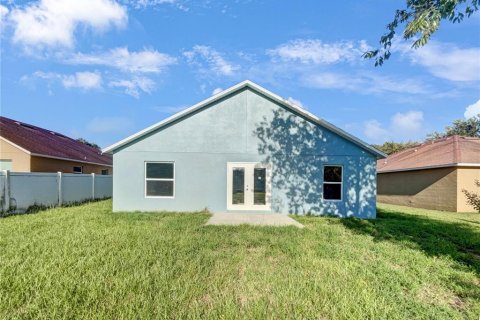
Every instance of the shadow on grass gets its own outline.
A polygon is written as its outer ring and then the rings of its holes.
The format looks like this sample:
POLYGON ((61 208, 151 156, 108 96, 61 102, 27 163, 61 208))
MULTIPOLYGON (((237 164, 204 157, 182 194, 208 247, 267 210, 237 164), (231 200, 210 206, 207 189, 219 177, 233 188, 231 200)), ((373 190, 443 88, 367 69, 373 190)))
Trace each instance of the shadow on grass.
POLYGON ((417 215, 407 214, 400 211, 383 209, 377 209, 377 220, 342 219, 341 221, 345 226, 357 233, 371 235, 375 241, 390 241, 399 243, 420 249, 428 255, 435 256, 449 256, 454 260, 463 264, 474 270, 480 276, 480 231, 475 225, 466 223, 459 223, 448 221, 444 221, 417 215))
POLYGON ((109 196, 104 198, 90 199, 86 199, 82 201, 77 201, 65 203, 61 206, 55 205, 50 205, 34 204, 28 207, 27 209, 18 211, 16 210, 8 211, 4 212, 0 212, 0 218, 5 218, 20 215, 26 215, 40 213, 52 209, 57 208, 61 208, 74 207, 83 205, 103 201, 111 198, 109 196))

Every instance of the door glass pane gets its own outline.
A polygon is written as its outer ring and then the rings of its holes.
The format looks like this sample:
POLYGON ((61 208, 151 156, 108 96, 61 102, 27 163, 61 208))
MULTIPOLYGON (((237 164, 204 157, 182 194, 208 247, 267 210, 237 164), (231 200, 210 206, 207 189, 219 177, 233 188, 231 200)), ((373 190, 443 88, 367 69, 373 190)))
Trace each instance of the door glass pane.
POLYGON ((257 205, 265 205, 266 203, 266 169, 264 168, 255 168, 254 171, 254 204, 257 205))
POLYGON ((244 168, 233 168, 232 191, 232 204, 244 204, 245 198, 244 187, 244 183, 245 173, 244 168))

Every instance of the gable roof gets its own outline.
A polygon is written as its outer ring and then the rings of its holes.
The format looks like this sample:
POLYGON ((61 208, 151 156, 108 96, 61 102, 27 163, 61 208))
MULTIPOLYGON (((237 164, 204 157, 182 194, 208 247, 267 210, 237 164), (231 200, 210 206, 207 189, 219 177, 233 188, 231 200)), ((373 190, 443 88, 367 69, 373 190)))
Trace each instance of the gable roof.
POLYGON ((423 143, 416 146, 391 155, 384 159, 377 161, 377 172, 380 173, 405 171, 444 167, 461 166, 480 166, 480 138, 464 137, 458 135, 449 137, 423 143))
POLYGON ((246 80, 225 90, 202 101, 155 124, 116 143, 102 150, 105 153, 110 153, 119 148, 147 134, 159 129, 196 111, 235 92, 239 91, 245 88, 249 88, 260 93, 289 109, 301 115, 307 119, 335 133, 365 150, 373 154, 378 158, 384 158, 386 155, 368 144, 328 122, 301 108, 281 97, 254 83, 248 80, 246 80))
POLYGON ((59 133, 4 117, 0 115, 0 138, 21 149, 25 152, 33 156, 37 156, 65 160, 69 160, 86 163, 102 165, 108 166, 112 166, 112 160, 111 156, 102 154, 101 151, 59 133))

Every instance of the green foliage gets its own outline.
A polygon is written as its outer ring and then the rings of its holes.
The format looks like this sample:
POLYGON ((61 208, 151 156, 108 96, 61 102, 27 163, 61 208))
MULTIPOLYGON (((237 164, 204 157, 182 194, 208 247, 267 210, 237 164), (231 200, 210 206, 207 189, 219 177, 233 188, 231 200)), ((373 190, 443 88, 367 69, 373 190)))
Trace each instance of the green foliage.
POLYGON ((110 200, 73 207, 50 209, 37 214, 16 216, 0 219, 0 319, 267 319, 476 319, 480 313, 478 278, 480 274, 480 214, 452 213, 383 205, 379 205, 378 219, 369 221, 352 219, 293 217, 306 226, 303 230, 293 227, 205 226, 209 214, 120 212, 112 213, 110 200))
MULTIPOLYGON (((453 121, 452 125, 445 127, 445 132, 434 132, 427 135, 426 141, 430 141, 447 137, 455 135, 480 138, 480 113, 479 115, 468 119, 460 119, 453 121)), ((407 142, 401 142, 387 141, 380 145, 376 144, 371 145, 375 148, 389 155, 415 146, 422 142, 409 141, 407 142)))
POLYGON ((86 139, 82 138, 78 138, 77 141, 87 145, 96 149, 101 150, 100 146, 95 143, 87 141, 86 139))
POLYGON ((445 128, 445 132, 434 132, 427 135, 427 140, 433 140, 447 137, 455 135, 480 138, 480 113, 479 115, 468 119, 459 119, 454 121, 452 125, 445 128))
MULTIPOLYGON (((465 195, 467 199, 467 203, 469 204, 476 210, 480 213, 480 194, 477 194, 473 192, 469 192, 468 190, 464 189, 462 189, 462 191, 465 195)), ((475 185, 480 188, 480 182, 477 178, 475 181, 475 185)))
POLYGON ((413 147, 419 144, 419 142, 411 141, 405 142, 401 142, 387 141, 380 145, 373 144, 372 146, 378 150, 382 151, 383 152, 388 155, 413 147))
POLYGON ((403 39, 407 39, 417 38, 411 46, 416 49, 425 45, 429 40, 433 33, 437 31, 442 20, 446 20, 455 23, 459 23, 466 17, 470 17, 473 13, 479 9, 479 0, 406 0, 406 9, 397 10, 394 19, 387 26, 387 32, 380 39, 380 48, 366 52, 363 56, 368 59, 376 58, 375 66, 381 66, 385 61, 389 59, 391 54, 390 49, 394 38, 400 25, 405 24, 405 28, 402 35, 403 39))

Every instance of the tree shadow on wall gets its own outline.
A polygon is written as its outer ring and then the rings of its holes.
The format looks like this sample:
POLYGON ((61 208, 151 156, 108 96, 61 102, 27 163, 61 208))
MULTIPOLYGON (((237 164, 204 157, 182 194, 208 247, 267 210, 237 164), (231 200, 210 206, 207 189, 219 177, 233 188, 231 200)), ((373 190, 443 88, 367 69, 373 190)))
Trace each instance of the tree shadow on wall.
POLYGON ((289 111, 280 108, 273 111, 271 117, 266 116, 256 125, 256 129, 253 135, 259 139, 258 150, 259 154, 265 156, 264 162, 272 165, 272 186, 277 192, 271 199, 273 210, 279 212, 287 212, 291 214, 308 214, 351 215, 358 214, 366 217, 374 212, 369 199, 375 196, 375 162, 368 157, 348 156, 351 152, 351 145, 331 132, 289 111), (323 186, 323 168, 324 164, 343 164, 343 177, 344 181, 343 196, 344 201, 325 201, 322 196, 323 186))

